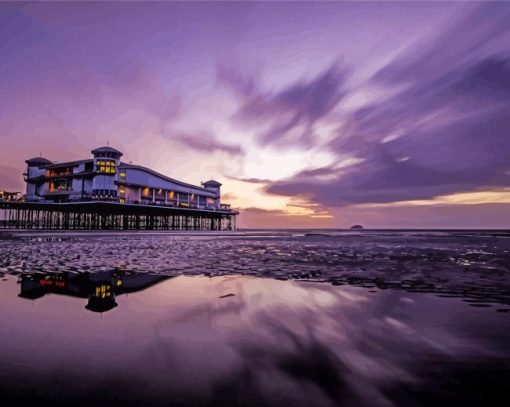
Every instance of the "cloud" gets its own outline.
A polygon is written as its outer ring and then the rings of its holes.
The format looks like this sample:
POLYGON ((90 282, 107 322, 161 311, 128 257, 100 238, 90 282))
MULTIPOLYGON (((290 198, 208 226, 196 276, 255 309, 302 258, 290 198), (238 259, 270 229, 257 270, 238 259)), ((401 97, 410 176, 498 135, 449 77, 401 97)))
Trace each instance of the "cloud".
POLYGON ((230 193, 226 192, 228 193, 222 193, 221 196, 223 202, 233 200, 237 200, 239 198, 236 194, 230 193))
POLYGON ((240 95, 244 97, 250 97, 254 93, 256 89, 255 78, 251 75, 244 74, 241 69, 234 69, 233 67, 220 64, 217 69, 217 82, 221 85, 223 85, 230 89, 236 94, 240 95))
POLYGON ((249 213, 264 214, 283 215, 287 215, 289 214, 285 211, 280 209, 266 209, 254 207, 250 207, 246 208, 243 208, 243 213, 249 213))
POLYGON ((272 182, 272 181, 268 179, 250 178, 246 178, 231 176, 227 175, 226 178, 233 180, 249 183, 256 184, 267 184, 272 182))
POLYGON ((227 144, 216 140, 212 134, 200 133, 195 134, 187 133, 177 133, 170 136, 171 139, 196 151, 202 153, 224 152, 230 155, 237 156, 243 155, 243 151, 240 146, 227 144))
POLYGON ((405 200, 428 199, 440 195, 484 189, 491 189, 510 185, 509 169, 510 143, 508 132, 510 125, 510 48, 502 38, 510 38, 510 25, 502 23, 510 18, 510 7, 491 4, 480 6, 427 44, 417 43, 415 47, 391 62, 371 79, 371 83, 386 87, 390 91, 402 89, 390 98, 375 102, 354 112, 338 130, 337 135, 329 147, 338 154, 363 159, 363 161, 334 171, 328 167, 301 173, 290 179, 273 183, 267 187, 267 192, 283 195, 305 195, 324 205, 335 206, 364 203, 385 203, 405 200), (327 181, 319 176, 328 174, 327 181))
POLYGON ((300 80, 290 85, 278 92, 265 92, 257 88, 254 80, 247 77, 235 70, 222 67, 218 69, 218 81, 233 90, 241 98, 241 105, 233 117, 235 121, 244 125, 253 126, 264 131, 257 130, 257 139, 261 145, 278 144, 283 145, 289 141, 298 142, 305 145, 310 145, 313 140, 315 124, 330 113, 341 100, 345 94, 344 87, 346 72, 340 68, 338 63, 334 63, 316 77, 309 80, 300 80))

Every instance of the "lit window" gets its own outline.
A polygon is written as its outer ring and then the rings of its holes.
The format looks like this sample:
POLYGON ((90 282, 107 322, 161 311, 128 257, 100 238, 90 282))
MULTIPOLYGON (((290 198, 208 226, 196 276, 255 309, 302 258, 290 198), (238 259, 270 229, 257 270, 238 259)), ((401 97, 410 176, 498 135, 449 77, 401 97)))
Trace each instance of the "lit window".
POLYGON ((121 179, 125 179, 126 175, 126 172, 121 172, 120 171, 119 176, 121 179))
POLYGON ((98 160, 96 163, 96 171, 100 173, 107 174, 114 174, 116 173, 115 166, 115 161, 111 160, 98 160))

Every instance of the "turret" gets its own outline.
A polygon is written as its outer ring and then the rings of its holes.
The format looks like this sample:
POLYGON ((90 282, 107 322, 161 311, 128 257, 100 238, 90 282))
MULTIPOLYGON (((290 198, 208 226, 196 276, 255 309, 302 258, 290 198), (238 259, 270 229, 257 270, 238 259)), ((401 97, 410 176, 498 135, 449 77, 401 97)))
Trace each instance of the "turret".
POLYGON ((94 158, 94 170, 96 174, 93 179, 92 186, 92 192, 93 198, 103 200, 117 200, 117 186, 115 182, 118 178, 118 170, 120 162, 120 158, 123 154, 118 150, 109 146, 105 146, 94 149, 91 152, 94 158))
POLYGON ((53 164, 50 160, 42 157, 35 157, 25 161, 27 165, 27 169, 24 175, 26 183, 26 192, 25 199, 28 201, 36 201, 40 199, 38 190, 43 181, 37 181, 37 178, 45 176, 46 171, 45 166, 53 164))
POLYGON ((221 200, 221 193, 220 189, 222 185, 222 184, 214 180, 208 180, 210 181, 202 182, 202 186, 207 190, 208 190, 216 195, 215 199, 215 206, 216 208, 220 208, 221 200))
POLYGON ((94 158, 113 158, 117 160, 119 160, 123 153, 116 149, 109 146, 103 146, 105 147, 100 147, 93 150, 90 152, 93 154, 94 158))

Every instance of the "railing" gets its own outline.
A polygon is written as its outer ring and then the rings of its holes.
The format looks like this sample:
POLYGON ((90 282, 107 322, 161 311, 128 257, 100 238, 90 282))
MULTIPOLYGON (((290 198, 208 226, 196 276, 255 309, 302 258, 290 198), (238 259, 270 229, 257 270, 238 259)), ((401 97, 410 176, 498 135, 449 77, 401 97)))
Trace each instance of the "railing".
POLYGON ((142 196, 141 200, 126 200, 125 203, 130 204, 150 205, 168 207, 180 208, 199 209, 215 211, 218 210, 231 212, 235 212, 234 211, 229 204, 222 204, 219 209, 212 205, 199 205, 195 202, 178 202, 178 204, 176 200, 169 200, 165 203, 164 199, 157 199, 153 201, 151 196, 142 196))

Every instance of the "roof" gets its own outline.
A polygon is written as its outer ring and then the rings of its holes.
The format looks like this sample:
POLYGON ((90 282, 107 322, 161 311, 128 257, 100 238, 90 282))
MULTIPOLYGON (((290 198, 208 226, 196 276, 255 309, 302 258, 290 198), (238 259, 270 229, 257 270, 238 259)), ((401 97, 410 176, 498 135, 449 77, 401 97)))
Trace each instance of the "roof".
POLYGON ((127 169, 131 169, 129 168, 145 171, 151 174, 170 182, 176 183, 177 184, 188 188, 192 188, 204 191, 209 193, 211 192, 202 187, 187 183, 171 178, 155 171, 146 167, 141 166, 133 164, 129 164, 122 162, 120 164, 120 168, 127 169))
POLYGON ((42 164, 44 165, 51 164, 53 163, 49 160, 43 157, 35 157, 24 161, 28 164, 42 164))
POLYGON ((207 188, 208 187, 212 187, 216 188, 217 187, 221 187, 222 185, 222 184, 214 180, 209 180, 207 181, 202 183, 203 186, 207 188))
POLYGON ((89 162, 93 162, 93 160, 91 159, 85 159, 83 160, 79 160, 64 162, 54 163, 50 163, 52 164, 47 167, 50 168, 66 167, 73 166, 77 166, 80 164, 89 162))
POLYGON ((95 149, 91 151, 92 154, 103 153, 112 153, 121 156, 123 155, 123 153, 116 149, 109 146, 104 146, 95 149))

